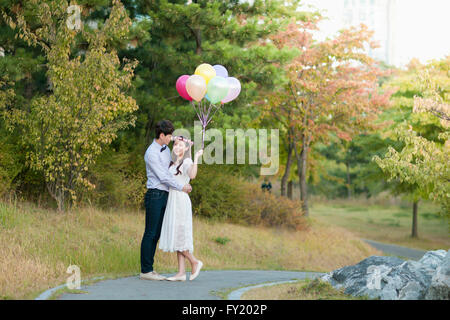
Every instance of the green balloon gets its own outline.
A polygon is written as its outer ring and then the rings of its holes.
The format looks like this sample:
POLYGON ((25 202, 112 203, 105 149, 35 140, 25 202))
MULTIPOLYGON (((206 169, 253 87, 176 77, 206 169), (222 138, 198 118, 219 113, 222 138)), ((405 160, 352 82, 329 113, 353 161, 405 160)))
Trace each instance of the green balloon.
POLYGON ((229 88, 228 83, 225 78, 224 78, 220 76, 215 76, 208 82, 207 89, 207 94, 210 102, 214 104, 221 101, 222 100, 227 96, 229 88))

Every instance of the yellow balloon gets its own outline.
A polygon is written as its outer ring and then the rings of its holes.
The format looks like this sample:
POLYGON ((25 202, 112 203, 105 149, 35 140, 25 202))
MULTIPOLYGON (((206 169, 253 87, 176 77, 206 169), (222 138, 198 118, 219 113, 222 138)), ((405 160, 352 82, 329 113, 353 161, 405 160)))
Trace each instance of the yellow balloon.
POLYGON ((206 83, 207 84, 212 78, 216 76, 216 71, 210 64, 204 63, 197 67, 194 73, 195 75, 199 75, 203 77, 205 79, 206 83))

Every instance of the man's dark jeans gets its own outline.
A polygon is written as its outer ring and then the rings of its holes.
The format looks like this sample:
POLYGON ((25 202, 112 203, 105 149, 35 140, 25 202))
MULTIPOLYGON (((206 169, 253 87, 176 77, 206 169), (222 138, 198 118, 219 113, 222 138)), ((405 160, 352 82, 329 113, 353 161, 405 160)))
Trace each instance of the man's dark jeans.
POLYGON ((148 189, 145 195, 145 205, 146 211, 145 230, 141 244, 141 272, 145 273, 153 271, 154 256, 155 254, 157 243, 160 237, 161 229, 168 197, 168 192, 166 191, 155 189, 148 189))

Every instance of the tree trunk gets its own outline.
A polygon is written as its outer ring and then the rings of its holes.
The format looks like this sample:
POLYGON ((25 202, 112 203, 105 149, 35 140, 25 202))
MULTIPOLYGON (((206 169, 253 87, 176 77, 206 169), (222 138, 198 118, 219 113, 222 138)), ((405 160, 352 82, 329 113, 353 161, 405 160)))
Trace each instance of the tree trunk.
POLYGON ((414 201, 413 204, 413 211, 412 228, 412 235, 410 235, 414 238, 418 238, 418 223, 417 219, 418 211, 418 201, 414 201))
MULTIPOLYGON (((287 159, 285 171, 281 180, 281 196, 285 196, 286 194, 286 187, 288 179, 290 174, 290 170, 292 165, 293 159, 292 155, 292 151, 293 147, 291 143, 289 143, 288 150, 288 157, 287 159)), ((292 198, 292 194, 291 197, 289 198, 292 198)), ((288 192, 289 194, 289 189, 288 192)))
POLYGON ((49 192, 53 199, 57 202, 58 210, 61 213, 65 211, 65 195, 63 187, 59 184, 58 180, 54 182, 47 182, 46 185, 49 192))
POLYGON ((302 150, 301 155, 301 167, 300 174, 301 172, 300 181, 300 187, 302 206, 304 213, 305 216, 309 216, 308 198, 307 189, 306 177, 307 171, 307 163, 308 149, 308 145, 305 145, 302 150))
POLYGON ((306 177, 307 171, 307 164, 308 148, 308 144, 304 135, 302 149, 300 154, 296 151, 297 164, 298 170, 300 189, 300 198, 302 202, 302 209, 305 216, 309 216, 308 198, 307 191, 306 177))
POLYGON ((350 199, 352 195, 351 192, 351 181, 349 169, 349 165, 348 162, 345 162, 346 167, 347 183, 348 199, 350 199))
POLYGON ((288 183, 287 188, 287 194, 288 198, 292 200, 293 198, 293 182, 291 179, 288 183))
POLYGON ((196 53, 197 55, 201 55, 202 53, 202 46, 201 31, 198 29, 195 30, 196 46, 196 53))

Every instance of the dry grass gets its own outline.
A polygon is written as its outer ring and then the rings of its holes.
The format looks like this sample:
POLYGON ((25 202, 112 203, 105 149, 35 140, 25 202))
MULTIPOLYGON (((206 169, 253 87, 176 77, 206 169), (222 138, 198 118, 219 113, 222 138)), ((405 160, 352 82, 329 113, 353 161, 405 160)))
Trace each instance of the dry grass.
POLYGON ((328 283, 315 279, 317 280, 304 280, 292 283, 283 284, 268 286, 252 289, 244 293, 241 298, 243 300, 365 300, 365 297, 355 297, 343 293, 343 290, 338 290, 334 288, 328 283))
MULTIPOLYGON (((47 289, 64 283, 68 276, 66 270, 69 265, 74 264, 80 266, 82 279, 103 275, 110 276, 138 274, 140 267, 139 249, 144 229, 144 211, 113 210, 103 211, 92 208, 76 209, 72 212, 63 215, 25 203, 15 204, 0 202, 0 299, 30 299, 47 289)), ((353 264, 371 255, 381 253, 362 242, 346 230, 310 220, 310 227, 304 231, 294 231, 280 230, 264 227, 252 227, 223 223, 215 223, 194 217, 194 254, 205 263, 205 269, 247 269, 329 271, 346 265, 353 264), (216 241, 218 237, 231 239, 223 245, 216 241)), ((155 259, 155 270, 163 273, 176 271, 176 255, 162 252, 158 250, 155 259)))

